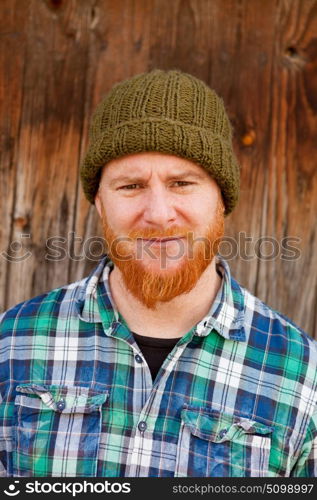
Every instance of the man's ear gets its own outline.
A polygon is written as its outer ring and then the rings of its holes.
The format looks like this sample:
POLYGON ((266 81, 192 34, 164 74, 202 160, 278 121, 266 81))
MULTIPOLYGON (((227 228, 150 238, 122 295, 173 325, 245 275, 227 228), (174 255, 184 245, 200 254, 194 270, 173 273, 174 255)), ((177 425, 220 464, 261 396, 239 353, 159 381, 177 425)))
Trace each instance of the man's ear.
POLYGON ((100 196, 100 191, 98 188, 97 194, 96 194, 94 202, 100 218, 101 218, 102 214, 101 205, 102 204, 100 196))
POLYGON ((220 196, 222 209, 223 215, 226 209, 224 199, 222 193, 220 193, 220 196))

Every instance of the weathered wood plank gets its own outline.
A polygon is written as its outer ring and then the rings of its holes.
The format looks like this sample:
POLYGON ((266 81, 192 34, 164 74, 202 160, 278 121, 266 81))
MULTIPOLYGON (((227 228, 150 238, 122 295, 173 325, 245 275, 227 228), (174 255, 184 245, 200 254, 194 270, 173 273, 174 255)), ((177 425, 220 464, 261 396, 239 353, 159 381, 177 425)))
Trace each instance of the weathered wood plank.
POLYGON ((12 263, 9 268, 9 286, 6 293, 7 305, 45 291, 67 282, 70 277, 68 273, 69 263, 67 258, 61 259, 57 262, 46 259, 46 239, 55 236, 65 238, 73 228, 78 174, 79 146, 82 131, 84 91, 85 87, 85 69, 88 47, 87 15, 91 14, 88 3, 82 2, 78 11, 75 1, 64 3, 63 8, 57 10, 54 4, 32 1, 29 5, 24 35, 26 39, 25 52, 25 70, 21 84, 23 88, 23 99, 18 140, 17 161, 18 169, 15 188, 16 195, 13 216, 14 223, 11 238, 16 240, 21 229, 31 235, 25 244, 25 249, 30 252, 30 256, 18 264, 12 263))
POLYGON ((317 73, 317 5, 315 1, 293 2, 279 2, 276 11, 276 25, 280 28, 275 40, 274 62, 272 78, 272 122, 269 140, 268 177, 266 194, 267 200, 266 233, 274 236, 279 241, 288 237, 298 238, 296 245, 299 250, 298 258, 291 260, 280 258, 268 263, 260 260, 257 288, 258 293, 263 296, 268 303, 285 312, 309 332, 316 335, 316 300, 317 256, 315 250, 317 246, 316 231, 317 196, 316 162, 317 144, 317 115, 316 111, 317 73))
MULTIPOLYGON (((21 125, 21 113, 23 97, 23 81, 26 62, 25 57, 25 30, 28 8, 26 2, 17 8, 17 0, 1 6, 0 58, 0 73, 1 77, 0 90, 0 122, 1 132, 0 161, 0 217, 1 221, 0 230, 0 300, 1 308, 5 307, 7 303, 8 288, 10 284, 10 278, 9 274, 12 258, 18 254, 16 247, 23 240, 18 236, 17 242, 13 244, 13 237, 14 225, 21 227, 23 220, 14 220, 13 215, 16 199, 17 160, 18 154, 18 136, 21 125)), ((15 289, 14 300, 18 298, 17 288, 15 289)))

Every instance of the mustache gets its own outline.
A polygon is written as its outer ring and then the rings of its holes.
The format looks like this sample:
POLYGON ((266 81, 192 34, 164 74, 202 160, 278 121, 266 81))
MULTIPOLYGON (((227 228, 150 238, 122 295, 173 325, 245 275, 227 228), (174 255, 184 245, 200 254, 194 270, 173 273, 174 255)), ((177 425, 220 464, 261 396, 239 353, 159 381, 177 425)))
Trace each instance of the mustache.
POLYGON ((157 229, 153 228, 145 228, 132 230, 126 235, 133 240, 140 239, 164 239, 173 237, 174 238, 187 238, 191 239, 191 235, 193 235, 193 230, 190 228, 182 226, 173 226, 173 227, 162 230, 157 229))

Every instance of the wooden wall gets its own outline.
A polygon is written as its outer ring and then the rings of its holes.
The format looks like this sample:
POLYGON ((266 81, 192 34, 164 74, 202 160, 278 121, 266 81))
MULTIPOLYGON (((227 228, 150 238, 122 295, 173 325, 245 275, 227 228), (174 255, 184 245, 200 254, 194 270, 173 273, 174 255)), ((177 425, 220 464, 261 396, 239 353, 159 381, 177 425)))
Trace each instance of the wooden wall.
POLYGON ((317 0, 2 0, 0 8, 1 22, 0 51, 0 120, 1 124, 0 233, 0 309, 4 310, 18 302, 83 277, 96 265, 101 249, 91 238, 102 234, 96 212, 84 198, 79 181, 78 166, 87 146, 87 130, 92 111, 101 98, 116 81, 153 68, 178 68, 202 78, 223 97, 235 130, 235 149, 241 164, 241 199, 234 213, 226 221, 228 238, 251 238, 241 246, 247 251, 228 253, 229 239, 223 248, 236 278, 269 305, 287 315, 317 338, 317 251, 316 238, 317 178, 316 174, 317 124, 317 0), (59 237, 58 248, 52 249, 52 237, 59 237), (287 245, 295 248, 293 257, 287 245), (273 250, 276 256, 266 260, 273 250))

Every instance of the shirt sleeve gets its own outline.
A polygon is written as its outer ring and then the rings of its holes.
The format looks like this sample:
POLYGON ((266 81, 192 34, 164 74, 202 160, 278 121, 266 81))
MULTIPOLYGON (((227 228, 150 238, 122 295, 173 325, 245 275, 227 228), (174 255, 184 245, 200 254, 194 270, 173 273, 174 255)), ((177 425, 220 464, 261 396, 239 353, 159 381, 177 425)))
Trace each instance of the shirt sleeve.
MULTIPOLYGON (((7 472, 5 467, 4 465, 4 461, 3 459, 6 452, 5 444, 4 440, 2 427, 2 423, 1 422, 0 435, 0 479, 1 477, 5 477, 7 476, 7 472)), ((2 399, 1 391, 0 393, 0 407, 3 402, 2 399)), ((1 414, 1 410, 0 412, 1 414)))
POLYGON ((4 418, 3 416, 5 412, 2 391, 5 386, 7 372, 4 368, 7 362, 6 352, 5 345, 5 338, 4 340, 2 321, 5 315, 5 312, 0 315, 0 478, 7 477, 6 462, 6 446, 4 438, 4 418))
POLYGON ((299 457, 290 475, 292 477, 317 477, 317 408, 311 418, 307 431, 305 439, 303 443, 299 457))

